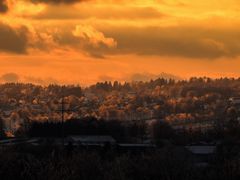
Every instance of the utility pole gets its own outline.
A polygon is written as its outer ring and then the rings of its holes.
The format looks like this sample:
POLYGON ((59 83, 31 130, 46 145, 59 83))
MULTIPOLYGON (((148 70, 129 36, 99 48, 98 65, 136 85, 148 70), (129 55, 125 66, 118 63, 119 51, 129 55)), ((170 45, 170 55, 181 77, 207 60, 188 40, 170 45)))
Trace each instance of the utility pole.
POLYGON ((4 138, 5 136, 4 127, 4 123, 2 119, 0 117, 0 138, 4 138))
POLYGON ((75 109, 65 109, 65 105, 68 104, 68 103, 63 100, 65 99, 63 89, 64 91, 63 85, 61 90, 62 92, 61 107, 61 109, 59 110, 61 113, 61 130, 62 142, 62 146, 64 146, 65 140, 65 117, 64 119, 65 112, 72 112, 76 111, 76 112, 79 110, 75 109))
POLYGON ((64 96, 62 92, 61 108, 61 118, 62 130, 61 134, 62 132, 62 144, 64 147, 64 96))

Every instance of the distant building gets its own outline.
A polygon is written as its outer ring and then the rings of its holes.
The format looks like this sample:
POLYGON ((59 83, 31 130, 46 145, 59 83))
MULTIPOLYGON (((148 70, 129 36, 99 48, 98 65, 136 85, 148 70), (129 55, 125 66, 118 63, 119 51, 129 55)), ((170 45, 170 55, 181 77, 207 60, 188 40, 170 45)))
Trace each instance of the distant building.
MULTIPOLYGON (((106 145, 114 145, 116 144, 116 140, 110 136, 71 136, 64 138, 64 145, 66 146, 70 142, 75 146, 80 146, 78 145, 87 146, 102 146, 102 147, 106 145)), ((30 145, 39 146, 49 144, 59 146, 63 145, 63 139, 61 138, 55 138, 51 137, 47 138, 43 138, 39 137, 41 138, 10 138, 2 140, 0 140, 0 147, 1 145, 5 146, 9 146, 21 144, 26 144, 30 145)))
POLYGON ((134 153, 147 151, 150 150, 156 150, 157 146, 153 144, 118 144, 118 146, 117 146, 119 151, 122 152, 134 152, 134 153))
POLYGON ((116 144, 116 140, 113 137, 109 136, 70 136, 69 135, 68 140, 73 142, 74 144, 79 145, 86 145, 84 146, 93 145, 100 145, 105 146, 103 145, 108 144, 112 145, 116 144))
POLYGON ((132 98, 136 96, 138 94, 135 92, 131 91, 127 93, 127 97, 130 98, 132 98))
POLYGON ((192 153, 198 155, 206 155, 213 154, 215 152, 216 148, 216 146, 208 146, 202 145, 196 146, 198 145, 194 145, 190 146, 186 146, 187 149, 192 153))
POLYGON ((240 97, 231 97, 230 99, 229 97, 229 102, 233 105, 240 105, 240 97))
POLYGON ((209 166, 209 165, 213 159, 214 155, 216 151, 216 146, 212 145, 192 145, 190 146, 185 146, 186 149, 190 152, 192 156, 191 158, 193 162, 194 165, 200 167, 204 167, 209 166))

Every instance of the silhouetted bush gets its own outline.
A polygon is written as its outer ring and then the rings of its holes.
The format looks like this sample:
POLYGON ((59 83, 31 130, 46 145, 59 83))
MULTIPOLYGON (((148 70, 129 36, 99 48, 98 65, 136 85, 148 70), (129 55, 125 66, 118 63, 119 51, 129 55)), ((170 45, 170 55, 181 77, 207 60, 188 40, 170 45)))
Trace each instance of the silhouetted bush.
POLYGON ((61 149, 57 157, 50 151, 43 157, 38 155, 38 153, 34 153, 21 151, 21 153, 13 149, 9 148, 0 152, 0 174, 1 180, 17 179, 24 180, 73 180, 77 179, 90 180, 94 179, 101 180, 157 180, 161 179, 165 180, 211 180, 238 179, 240 176, 240 166, 239 159, 227 159, 221 162, 216 163, 214 166, 202 167, 193 166, 188 156, 183 156, 178 154, 170 149, 162 150, 154 152, 150 152, 133 155, 125 154, 119 154, 115 152, 106 152, 102 153, 98 152, 79 151, 75 150, 71 156, 68 155, 61 149))

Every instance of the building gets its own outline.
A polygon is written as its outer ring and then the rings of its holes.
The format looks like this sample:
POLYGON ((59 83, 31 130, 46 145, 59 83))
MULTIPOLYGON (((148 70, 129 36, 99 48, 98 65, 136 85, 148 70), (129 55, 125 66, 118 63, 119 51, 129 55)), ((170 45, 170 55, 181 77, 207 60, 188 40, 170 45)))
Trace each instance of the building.
POLYGON ((110 136, 70 136, 63 139, 61 138, 52 137, 46 138, 41 137, 37 138, 10 138, 2 140, 0 140, 0 146, 9 146, 23 144, 33 145, 35 146, 48 145, 46 144, 60 146, 64 144, 66 147, 70 142, 75 146, 80 146, 78 145, 85 146, 102 146, 102 147, 106 145, 114 145, 116 144, 116 140, 110 136))
POLYGON ((70 142, 71 142, 75 145, 79 145, 90 146, 92 145, 103 146, 107 144, 111 145, 115 145, 116 144, 116 140, 113 137, 109 136, 70 136, 66 139, 70 142))
POLYGON ((216 146, 214 145, 191 145, 189 146, 185 146, 185 147, 191 154, 191 158, 194 165, 200 167, 206 167, 210 164, 214 157, 214 155, 216 151, 216 146))
POLYGON ((230 99, 229 97, 229 101, 232 105, 237 106, 235 105, 240 106, 240 97, 231 97, 230 99))
POLYGON ((157 147, 156 145, 152 144, 118 144, 118 150, 121 152, 141 152, 151 150, 151 151, 156 149, 157 147))

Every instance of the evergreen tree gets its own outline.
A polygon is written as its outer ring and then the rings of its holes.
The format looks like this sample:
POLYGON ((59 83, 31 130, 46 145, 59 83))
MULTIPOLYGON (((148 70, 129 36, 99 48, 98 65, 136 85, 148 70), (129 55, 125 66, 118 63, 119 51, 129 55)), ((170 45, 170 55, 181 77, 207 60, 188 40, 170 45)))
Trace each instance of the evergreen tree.
POLYGON ((4 126, 3 120, 0 118, 0 139, 5 137, 4 126))

